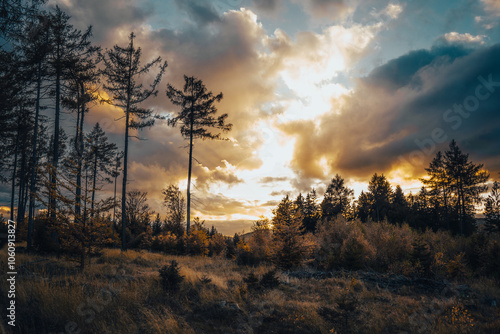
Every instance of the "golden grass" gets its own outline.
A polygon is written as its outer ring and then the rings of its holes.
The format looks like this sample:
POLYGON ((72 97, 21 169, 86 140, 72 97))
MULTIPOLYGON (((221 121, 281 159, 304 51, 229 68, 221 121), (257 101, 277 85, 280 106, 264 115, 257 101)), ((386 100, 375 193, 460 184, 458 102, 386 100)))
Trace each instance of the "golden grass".
MULTIPOLYGON (((126 252, 114 249, 105 249, 100 257, 92 260, 92 264, 80 273, 77 263, 61 257, 18 254, 16 266, 25 268, 18 277, 16 295, 18 327, 19 332, 34 333, 64 332, 70 322, 84 333, 155 333, 246 332, 263 333, 273 331, 304 333, 396 333, 400 332, 417 333, 494 333, 500 330, 500 309, 487 304, 484 300, 494 298, 500 303, 500 290, 496 281, 481 279, 470 283, 474 295, 446 297, 420 294, 409 291, 398 294, 374 286, 352 277, 338 277, 319 280, 293 278, 283 272, 276 272, 282 285, 273 289, 252 290, 243 280, 252 271, 258 278, 273 268, 263 264, 255 268, 237 266, 234 261, 219 257, 182 257, 130 250, 126 252), (178 292, 168 293, 163 291, 159 280, 158 269, 176 259, 185 278, 178 292)), ((4 278, 0 283, 0 293, 6 296, 7 284, 4 278)), ((5 250, 1 252, 0 261, 5 269, 5 250)), ((9 333, 10 328, 0 326, 0 333, 9 333)), ((0 304, 2 308, 6 305, 3 300, 0 304)))

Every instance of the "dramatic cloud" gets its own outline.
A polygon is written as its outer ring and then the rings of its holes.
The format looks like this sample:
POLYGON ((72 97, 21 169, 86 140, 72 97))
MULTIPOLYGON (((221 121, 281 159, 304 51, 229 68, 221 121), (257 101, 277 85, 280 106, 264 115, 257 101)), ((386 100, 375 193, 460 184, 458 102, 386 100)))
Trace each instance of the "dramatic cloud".
MULTIPOLYGON (((310 159, 306 164, 295 157, 290 162, 292 152, 286 138, 278 138, 274 133, 283 123, 282 132, 294 138, 297 131, 316 131, 318 117, 328 112, 334 102, 341 106, 339 97, 349 92, 346 88, 332 80, 341 72, 351 67, 365 55, 377 33, 384 28, 383 19, 369 25, 353 24, 348 27, 340 25, 327 26, 321 33, 301 32, 292 38, 279 28, 269 37, 254 13, 246 9, 229 11, 219 14, 209 1, 176 1, 176 5, 189 16, 190 22, 181 29, 164 28, 153 30, 142 27, 137 32, 137 45, 143 49, 144 59, 151 59, 159 54, 170 63, 164 79, 179 88, 183 86, 183 75, 197 75, 213 93, 224 92, 224 100, 217 106, 221 113, 227 112, 234 129, 227 136, 232 140, 224 142, 196 141, 194 152, 193 180, 202 193, 221 188, 216 184, 224 184, 230 187, 242 185, 251 178, 264 179, 256 174, 243 179, 240 175, 243 170, 276 171, 276 165, 288 176, 282 176, 283 180, 291 179, 289 185, 300 191, 309 191, 314 178, 323 179, 330 162, 324 157, 317 158, 325 148, 325 143, 320 143, 310 146, 308 141, 298 138, 295 143, 295 155, 305 151, 310 159), (276 95, 281 81, 293 95, 276 95), (295 178, 284 170, 290 166, 298 173, 295 178), (288 122, 295 119, 308 121, 294 125, 288 122)), ((137 189, 147 192, 158 202, 162 188, 171 183, 182 185, 186 177, 187 158, 186 143, 176 130, 161 124, 139 135, 148 138, 147 144, 132 140, 130 156, 135 162, 129 173, 137 189), (166 182, 154 182, 160 178, 166 182)), ((99 121, 107 131, 118 135, 123 133, 123 122, 115 121, 123 115, 119 109, 108 106, 97 106, 88 120, 94 122, 99 121)), ((160 95, 144 104, 164 113, 176 112, 160 87, 160 95)), ((312 10, 347 10, 347 5, 339 1, 310 1, 312 10)), ((398 17, 402 9, 396 5, 390 5, 382 11, 390 18, 398 17)), ((126 44, 124 29, 116 29, 113 34, 126 44)), ((151 76, 144 78, 144 83, 152 80, 151 76)), ((227 202, 233 207, 237 202, 227 202)))
POLYGON ((340 72, 345 70, 354 64, 368 51, 368 47, 381 26, 379 23, 371 26, 354 25, 348 28, 337 25, 326 28, 321 34, 306 32, 299 33, 295 37, 295 41, 283 31, 277 29, 272 37, 267 38, 266 44, 270 52, 268 56, 273 65, 272 70, 276 72, 289 90, 294 94, 291 98, 275 99, 274 104, 277 108, 282 110, 280 117, 286 120, 295 119, 311 119, 329 110, 331 106, 331 99, 348 92, 344 86, 334 81, 340 72))
MULTIPOLYGON (((208 89, 215 93, 223 92, 225 99, 217 106, 221 113, 227 112, 229 116, 228 121, 233 124, 233 130, 226 135, 232 140, 226 141, 195 141, 194 154, 193 181, 203 193, 197 195, 204 197, 209 194, 213 187, 219 188, 221 183, 231 187, 245 182, 238 174, 243 170, 253 170, 260 167, 263 163, 256 150, 263 144, 262 134, 256 124, 266 117, 260 108, 262 104, 274 98, 275 74, 268 71, 268 61, 261 52, 265 34, 255 15, 249 10, 225 12, 218 20, 198 21, 200 25, 210 26, 210 32, 189 26, 182 30, 161 29, 156 31, 143 30, 138 33, 137 45, 141 47, 146 60, 159 54, 168 60, 169 64, 157 97, 147 101, 144 105, 165 113, 177 112, 177 108, 170 103, 165 94, 166 81, 179 88, 183 86, 183 75, 194 75, 203 80, 208 89), (192 52, 202 49, 206 52, 192 52)), ((188 157, 185 140, 180 136, 178 128, 167 127, 165 122, 159 121, 154 127, 139 134, 145 141, 131 139, 129 157, 131 161, 129 176, 133 183, 132 188, 148 192, 148 196, 156 205, 154 210, 160 210, 161 190, 169 184, 178 184, 184 190, 187 173, 188 157)), ((88 117, 88 123, 100 122, 108 133, 115 133, 120 144, 122 140, 119 135, 123 133, 123 120, 114 121, 123 116, 121 109, 99 104, 92 109, 92 115, 88 117)), ((190 16, 207 14, 193 2, 180 4, 190 16)), ((145 76, 144 83, 151 82, 152 76, 145 76)), ((230 206, 238 204, 236 200, 225 203, 230 206)))
POLYGON ((367 77, 360 80, 354 92, 344 97, 344 106, 340 111, 322 115, 320 123, 299 121, 289 122, 282 125, 282 131, 295 138, 294 156, 292 162, 293 168, 304 176, 318 178, 337 172, 366 179, 375 171, 389 173, 403 167, 409 180, 424 173, 423 169, 439 149, 443 149, 454 137, 465 152, 471 152, 472 159, 487 163, 486 167, 494 171, 500 170, 500 159, 485 142, 494 143, 500 141, 500 134, 494 125, 500 123, 500 115, 497 111, 500 105, 500 66, 497 61, 500 56, 500 44, 472 52, 460 47, 436 48, 411 52, 376 69, 367 77))

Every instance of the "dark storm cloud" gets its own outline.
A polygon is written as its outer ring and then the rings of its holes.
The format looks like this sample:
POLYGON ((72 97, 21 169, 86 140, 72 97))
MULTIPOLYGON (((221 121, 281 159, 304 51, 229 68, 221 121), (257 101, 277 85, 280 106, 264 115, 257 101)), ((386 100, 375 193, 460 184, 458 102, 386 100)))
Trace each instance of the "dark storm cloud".
POLYGON ((191 0, 175 0, 176 5, 182 10, 186 12, 194 22, 200 25, 204 25, 208 23, 220 21, 220 17, 214 8, 209 1, 191 0))
POLYGON ((452 46, 442 46, 440 47, 434 47, 429 50, 420 50, 412 51, 405 55, 392 60, 381 66, 373 70, 365 80, 369 83, 375 85, 382 85, 391 90, 396 90, 407 85, 414 86, 418 85, 420 81, 419 76, 415 74, 424 67, 434 62, 444 61, 450 61, 468 54, 472 51, 462 47, 452 46))
POLYGON ((491 47, 479 50, 466 56, 454 59, 450 57, 449 62, 441 66, 422 70, 421 77, 427 77, 422 92, 404 106, 405 113, 394 119, 391 126, 397 128, 408 127, 411 123, 420 125, 420 130, 412 135, 407 137, 406 144, 409 149, 416 144, 416 148, 427 147, 430 153, 432 136, 432 132, 441 128, 447 138, 445 145, 453 138, 457 139, 465 151, 470 152, 472 157, 480 157, 490 160, 488 168, 500 170, 500 161, 497 150, 495 153, 493 147, 500 142, 500 131, 498 125, 500 121, 500 62, 500 43, 491 47), (485 137, 489 139, 489 143, 484 141, 485 137))
POLYGON ((284 132, 296 137, 292 167, 304 177, 322 178, 323 173, 320 161, 326 161, 332 173, 339 172, 349 176, 366 178, 375 171, 387 172, 403 166, 408 178, 421 175, 428 163, 439 149, 445 149, 453 137, 465 152, 470 152, 473 161, 486 163, 485 167, 494 171, 500 170, 500 158, 495 147, 500 141, 500 62, 500 44, 492 46, 471 51, 460 46, 436 47, 429 50, 418 50, 393 60, 375 70, 367 77, 359 80, 357 87, 353 93, 344 98, 340 112, 324 115, 319 125, 312 122, 289 122, 281 127, 284 132))

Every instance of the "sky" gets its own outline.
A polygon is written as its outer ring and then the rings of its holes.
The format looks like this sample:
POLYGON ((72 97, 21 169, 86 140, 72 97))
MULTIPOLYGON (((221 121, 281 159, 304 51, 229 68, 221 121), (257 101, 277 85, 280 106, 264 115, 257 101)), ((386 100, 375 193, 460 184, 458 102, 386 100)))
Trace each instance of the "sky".
MULTIPOLYGON (((224 98, 217 106, 219 113, 227 113, 233 128, 227 135, 228 141, 195 141, 194 151, 192 216, 198 216, 229 234, 239 230, 249 230, 249 223, 263 215, 268 217, 284 195, 296 196, 315 188, 321 196, 332 177, 339 173, 358 196, 375 172, 385 174, 393 186, 400 184, 406 193, 419 191, 419 179, 438 150, 445 150, 453 138, 473 162, 482 163, 494 179, 500 179, 500 0, 431 1, 268 0, 49 0, 49 6, 58 5, 72 17, 71 22, 77 28, 93 27, 93 41, 106 49, 116 45, 125 46, 132 30, 137 36, 136 45, 142 48, 144 62, 160 56, 169 63, 156 96, 143 104, 164 115, 174 115, 179 108, 171 104, 165 93, 167 83, 181 89, 184 75, 198 77, 214 95, 222 91, 224 98)), ((143 141, 132 139, 129 148, 129 189, 147 191, 151 207, 163 215, 161 190, 172 183, 185 189, 187 182, 188 148, 179 130, 161 122, 139 134, 143 141)), ((98 122, 119 148, 123 148, 123 111, 112 106, 95 105, 87 116, 88 128, 98 122)), ((71 123, 75 115, 65 115, 65 121, 71 123)), ((154 72, 143 80, 151 82, 154 72)))

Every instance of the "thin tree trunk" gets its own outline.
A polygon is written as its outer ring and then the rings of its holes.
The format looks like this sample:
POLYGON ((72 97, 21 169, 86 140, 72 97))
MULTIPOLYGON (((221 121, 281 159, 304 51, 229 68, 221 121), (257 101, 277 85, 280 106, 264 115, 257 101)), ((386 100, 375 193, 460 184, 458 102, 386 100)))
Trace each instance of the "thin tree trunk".
POLYGON ((84 144, 84 140, 83 129, 85 113, 85 102, 83 101, 84 91, 84 87, 82 82, 80 82, 80 92, 81 90, 80 96, 82 100, 80 107, 80 117, 78 135, 78 148, 77 152, 78 156, 77 175, 77 184, 75 204, 76 205, 75 210, 78 216, 81 218, 81 202, 82 194, 81 196, 82 188, 82 176, 83 164, 84 144))
MULTIPOLYGON (((25 203, 24 199, 25 195, 25 181, 26 159, 26 139, 27 135, 24 135, 22 140, 21 151, 21 160, 20 181, 19 186, 18 203, 17 218, 18 228, 20 229, 24 223, 25 213, 25 203)), ((23 112, 24 114, 24 109, 23 112)))
MULTIPOLYGON (((20 229, 22 225, 24 225, 26 217, 26 206, 28 202, 29 194, 29 183, 24 180, 23 181, 23 189, 21 199, 21 205, 20 203, 21 211, 20 218, 18 218, 18 221, 19 227, 20 229), (20 221, 21 223, 20 225, 19 223, 20 221)), ((26 179, 25 177, 22 178, 26 179)), ((26 167, 25 170, 27 169, 26 167)))
POLYGON ((79 88, 77 88, 77 121, 75 139, 75 150, 77 154, 77 162, 76 181, 77 187, 76 185, 75 198, 75 217, 76 223, 79 223, 81 212, 81 163, 82 159, 81 158, 83 153, 80 149, 80 116, 81 111, 80 104, 80 97, 79 88))
POLYGON ((127 251, 126 238, 126 225, 127 221, 126 216, 126 194, 127 172, 128 152, 129 120, 131 92, 132 61, 133 51, 133 34, 131 38, 129 57, 129 63, 127 91, 126 117, 125 137, 124 160, 123 178, 122 187, 122 251, 127 251))
POLYGON ((77 123, 75 129, 75 138, 74 145, 75 151, 79 152, 78 151, 79 146, 78 148, 79 143, 78 138, 79 140, 79 136, 80 124, 79 126, 80 120, 80 101, 81 103, 80 96, 79 84, 76 79, 75 82, 75 83, 77 87, 76 90, 77 95, 76 99, 77 103, 77 123))
MULTIPOLYGON (((186 233, 189 237, 190 231, 190 217, 191 197, 191 191, 190 189, 191 185, 192 163, 193 141, 194 118, 194 112, 193 108, 194 102, 191 102, 190 125, 190 133, 189 156, 188 175, 187 198, 187 216, 186 233)), ((194 90, 193 83, 191 83, 191 96, 195 95, 194 94, 194 90)))
POLYGON ((56 60, 56 67, 55 106, 55 115, 54 132, 53 155, 51 175, 51 180, 50 184, 51 190, 49 194, 49 207, 50 217, 55 220, 56 216, 56 200, 55 196, 56 186, 57 172, 59 156, 59 138, 60 116, 61 77, 60 48, 59 44, 57 45, 56 60))
POLYGON ((94 152, 94 157, 93 176, 92 197, 91 202, 91 217, 94 217, 94 209, 95 195, 96 185, 97 167, 97 152, 94 152))
POLYGON ((447 198, 446 188, 443 187, 444 204, 445 210, 445 216, 447 229, 449 232, 450 228, 449 217, 448 211, 447 198))
POLYGON ((187 219, 186 232, 189 237, 190 231, 190 215, 191 197, 191 193, 190 189, 191 185, 192 161, 193 143, 193 137, 194 117, 193 112, 192 110, 191 115, 190 134, 189 155, 188 177, 187 196, 187 219))
MULTIPOLYGON (((115 234, 116 222, 115 218, 116 210, 116 204, 117 206, 116 199, 117 181, 117 173, 116 175, 117 170, 116 168, 115 172, 114 183, 114 198, 113 202, 114 204, 113 211, 112 230, 112 237, 114 241, 115 234)), ((114 246, 114 243, 113 244, 114 246)))
POLYGON ((88 190, 88 171, 86 168, 85 174, 86 172, 85 179, 85 188, 84 201, 84 205, 82 219, 82 224, 85 225, 86 218, 87 212, 87 208, 88 196, 87 198, 88 190))
POLYGON ((35 108, 35 118, 33 139, 32 150, 32 157, 31 162, 32 168, 30 182, 30 202, 28 224, 27 244, 27 248, 29 251, 32 247, 32 237, 34 225, 35 195, 36 187, 35 183, 36 179, 35 177, 37 172, 37 150, 38 130, 38 126, 40 106, 41 84, 41 76, 42 62, 41 59, 38 63, 37 80, 37 94, 35 108))
POLYGON ((11 195, 10 216, 10 220, 14 221, 14 211, 15 191, 15 184, 17 169, 18 152, 19 148, 19 134, 20 130, 19 119, 18 120, 18 127, 17 131, 15 147, 14 162, 12 178, 11 195))
POLYGON ((463 206, 464 208, 463 189, 463 181, 461 176, 460 174, 459 181, 459 217, 460 231, 460 235, 463 235, 463 217, 464 213, 463 206))
POLYGON ((127 251, 126 238, 126 226, 127 222, 126 215, 126 193, 127 173, 127 169, 128 147, 129 117, 129 113, 127 109, 126 116, 125 141, 124 156, 124 167, 123 171, 122 190, 122 251, 127 251))

